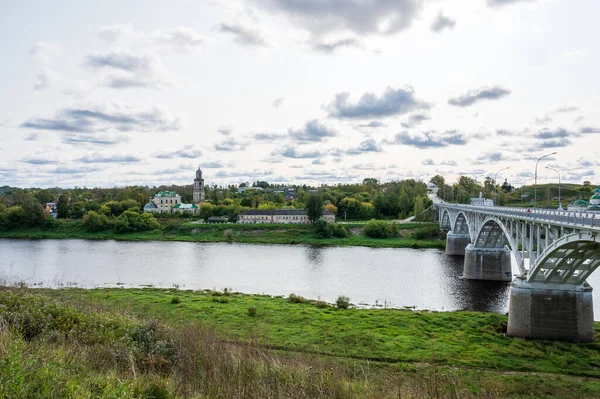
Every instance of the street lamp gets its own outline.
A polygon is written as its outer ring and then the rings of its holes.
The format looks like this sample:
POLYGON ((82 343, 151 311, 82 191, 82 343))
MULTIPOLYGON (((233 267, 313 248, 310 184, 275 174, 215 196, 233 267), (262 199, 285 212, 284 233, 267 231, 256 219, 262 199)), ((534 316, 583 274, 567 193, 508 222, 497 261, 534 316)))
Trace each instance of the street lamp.
POLYGON ((561 180, 559 171, 553 168, 547 166, 544 168, 555 171, 558 175, 559 181, 558 191, 558 195, 559 205, 558 210, 563 210, 561 202, 561 180))
POLYGON ((548 154, 544 155, 537 160, 536 162, 534 178, 534 212, 536 211, 537 197, 537 167, 540 160, 549 156, 557 154, 556 150, 555 152, 548 154))
POLYGON ((497 171, 494 178, 495 197, 494 201, 495 201, 494 205, 496 205, 497 201, 497 182, 496 180, 498 173, 502 171, 510 168, 511 167, 506 167, 497 171))

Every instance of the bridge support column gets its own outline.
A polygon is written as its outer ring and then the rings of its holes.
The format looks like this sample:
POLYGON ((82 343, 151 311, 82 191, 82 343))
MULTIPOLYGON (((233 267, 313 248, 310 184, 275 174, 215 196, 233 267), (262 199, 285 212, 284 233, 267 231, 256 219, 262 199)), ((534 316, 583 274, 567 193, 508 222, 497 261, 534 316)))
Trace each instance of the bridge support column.
POLYGON ((463 273, 463 277, 467 279, 478 280, 504 281, 508 282, 512 280, 510 249, 506 248, 475 248, 474 244, 469 244, 465 250, 465 256, 463 273))
POLYGON ((586 284, 578 286, 560 286, 556 284, 530 283, 521 277, 516 277, 511 285, 507 331, 507 335, 515 337, 571 341, 594 341, 594 326, 592 288, 586 284))
POLYGON ((446 235, 446 242, 445 255, 465 255, 465 248, 471 243, 470 234, 462 234, 450 232, 446 235))

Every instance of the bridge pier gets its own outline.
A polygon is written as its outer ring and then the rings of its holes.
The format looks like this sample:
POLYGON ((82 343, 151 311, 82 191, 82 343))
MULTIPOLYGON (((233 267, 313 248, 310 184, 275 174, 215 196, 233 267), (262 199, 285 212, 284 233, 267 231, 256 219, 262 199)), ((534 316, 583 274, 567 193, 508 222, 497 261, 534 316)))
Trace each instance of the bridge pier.
POLYGON ((449 232, 446 236, 446 242, 445 255, 458 255, 465 256, 465 248, 471 243, 470 234, 464 234, 449 232))
POLYGON ((476 248, 473 244, 469 244, 465 250, 465 256, 463 273, 463 277, 467 279, 477 280, 506 281, 508 282, 512 280, 511 260, 510 251, 507 247, 501 248, 476 248))
POLYGON ((511 285, 507 331, 507 335, 515 337, 571 341, 594 341, 594 325, 592 287, 586 284, 575 286, 529 282, 521 277, 516 277, 511 285))

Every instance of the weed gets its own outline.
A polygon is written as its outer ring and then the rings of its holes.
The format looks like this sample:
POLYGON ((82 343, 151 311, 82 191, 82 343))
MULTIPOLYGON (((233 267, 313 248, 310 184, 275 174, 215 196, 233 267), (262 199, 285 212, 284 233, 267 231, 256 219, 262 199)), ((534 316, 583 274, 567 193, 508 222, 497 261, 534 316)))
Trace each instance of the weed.
POLYGON ((171 304, 179 304, 181 303, 181 299, 178 297, 172 297, 171 302, 171 304))
POLYGON ((346 296, 338 296, 338 298, 336 300, 336 307, 339 309, 347 309, 349 308, 351 304, 350 302, 350 298, 346 296))
POLYGON ((307 303, 308 301, 304 297, 296 295, 293 293, 291 293, 288 298, 288 300, 292 303, 307 303))
POLYGON ((255 307, 249 307, 247 312, 248 316, 253 317, 255 317, 257 314, 257 308, 255 307))

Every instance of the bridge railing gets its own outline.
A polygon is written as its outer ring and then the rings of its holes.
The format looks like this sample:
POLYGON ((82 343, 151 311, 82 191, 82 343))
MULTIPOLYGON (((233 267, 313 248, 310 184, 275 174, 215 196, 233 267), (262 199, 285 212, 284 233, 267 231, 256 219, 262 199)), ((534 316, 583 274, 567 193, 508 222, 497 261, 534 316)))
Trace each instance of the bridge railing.
POLYGON ((465 204, 453 204, 446 203, 442 204, 436 204, 437 206, 456 209, 472 211, 487 214, 493 214, 498 216, 515 217, 532 221, 545 221, 578 226, 595 227, 600 229, 600 214, 595 212, 583 212, 559 210, 537 209, 533 210, 524 208, 514 207, 486 206, 477 206, 465 204))

